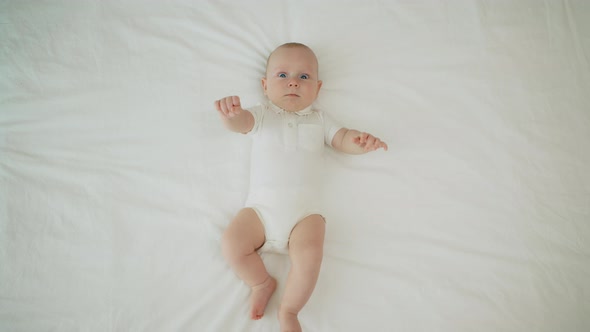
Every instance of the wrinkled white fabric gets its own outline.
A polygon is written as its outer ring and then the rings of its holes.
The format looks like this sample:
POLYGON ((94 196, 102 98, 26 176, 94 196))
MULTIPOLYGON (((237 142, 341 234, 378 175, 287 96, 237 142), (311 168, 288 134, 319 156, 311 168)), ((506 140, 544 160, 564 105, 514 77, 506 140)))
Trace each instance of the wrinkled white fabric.
POLYGON ((260 321, 249 320, 249 290, 223 260, 220 247, 221 234, 248 197, 252 139, 225 130, 212 104, 216 99, 238 94, 243 105, 253 105, 263 98, 261 83, 268 55, 277 45, 293 41, 308 44, 318 57, 322 87, 315 107, 333 116, 343 126, 373 133, 388 143, 390 149, 359 156, 343 155, 325 147, 322 214, 328 219, 322 268, 314 293, 299 316, 304 331, 521 332, 590 331, 590 289, 590 148, 590 2, 583 0, 476 0, 300 1, 177 0, 164 1, 68 0, 0 0, 0 331, 118 332, 127 331, 278 332, 277 310, 289 269, 289 257, 263 252, 261 257, 279 286, 260 321))

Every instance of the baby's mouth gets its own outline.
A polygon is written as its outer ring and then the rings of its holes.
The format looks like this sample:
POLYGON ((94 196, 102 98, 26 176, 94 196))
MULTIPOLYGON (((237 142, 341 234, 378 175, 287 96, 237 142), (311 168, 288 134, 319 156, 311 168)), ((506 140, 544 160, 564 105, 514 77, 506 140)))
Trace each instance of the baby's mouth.
POLYGON ((284 96, 291 97, 299 97, 299 95, 295 94, 288 94, 284 96))

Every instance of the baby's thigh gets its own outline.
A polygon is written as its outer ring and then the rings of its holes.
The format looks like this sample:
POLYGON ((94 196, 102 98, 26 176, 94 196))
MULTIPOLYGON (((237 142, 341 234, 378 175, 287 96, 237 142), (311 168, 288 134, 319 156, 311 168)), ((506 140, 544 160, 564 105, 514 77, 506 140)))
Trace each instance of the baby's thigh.
POLYGON ((309 248, 315 250, 321 250, 323 246, 325 234, 325 219, 319 214, 312 214, 301 220, 293 229, 289 241, 289 249, 295 249, 298 247, 309 248))
POLYGON ((265 236, 264 227, 257 213, 251 208, 244 208, 238 212, 238 213, 230 223, 223 233, 222 244, 225 247, 231 247, 231 251, 251 252, 256 250, 264 244, 265 240, 265 236))

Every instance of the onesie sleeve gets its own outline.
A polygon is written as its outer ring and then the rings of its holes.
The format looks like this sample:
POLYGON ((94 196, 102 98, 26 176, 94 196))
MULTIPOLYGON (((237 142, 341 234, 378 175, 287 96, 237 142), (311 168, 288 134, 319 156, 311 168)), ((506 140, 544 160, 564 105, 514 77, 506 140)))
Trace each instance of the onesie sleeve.
POLYGON ((264 105, 259 104, 259 105, 254 106, 247 109, 246 110, 250 112, 252 115, 254 119, 254 124, 252 129, 247 133, 245 134, 249 135, 253 135, 256 134, 261 126, 263 116, 265 108, 264 105))
POLYGON ((331 147, 332 145, 331 143, 335 135, 343 126, 334 121, 332 117, 326 113, 322 111, 320 114, 322 118, 324 126, 324 137, 325 143, 331 147))

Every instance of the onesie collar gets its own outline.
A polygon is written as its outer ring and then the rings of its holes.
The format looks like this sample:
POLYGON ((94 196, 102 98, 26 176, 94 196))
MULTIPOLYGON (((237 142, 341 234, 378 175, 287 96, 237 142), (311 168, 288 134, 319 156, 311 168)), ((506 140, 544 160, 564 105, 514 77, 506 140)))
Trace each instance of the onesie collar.
MULTIPOLYGON (((268 101, 269 108, 273 110, 275 113, 280 114, 286 112, 285 110, 276 105, 270 101, 268 101)), ((289 112, 290 113, 294 113, 298 115, 307 115, 313 113, 312 106, 312 105, 309 106, 299 111, 295 112, 289 112)))

